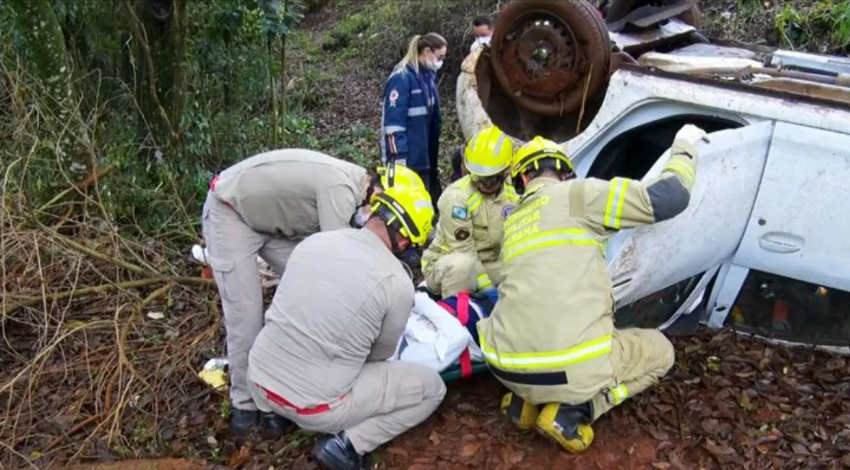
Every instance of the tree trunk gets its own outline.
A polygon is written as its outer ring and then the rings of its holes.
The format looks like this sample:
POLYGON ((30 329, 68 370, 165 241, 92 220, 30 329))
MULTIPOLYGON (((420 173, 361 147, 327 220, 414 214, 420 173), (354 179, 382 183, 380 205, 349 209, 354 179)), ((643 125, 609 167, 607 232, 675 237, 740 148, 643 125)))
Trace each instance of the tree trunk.
POLYGON ((18 26, 30 71, 42 87, 42 91, 31 95, 44 97, 47 107, 44 114, 49 131, 55 135, 61 135, 56 151, 63 169, 74 178, 79 180, 94 168, 94 156, 86 124, 78 109, 78 95, 74 87, 71 64, 60 24, 49 0, 13 0, 9 2, 18 26))
MULTIPOLYGON (((147 122, 155 147, 163 147, 179 138, 174 124, 173 112, 169 112, 173 104, 172 96, 176 67, 176 54, 175 35, 173 26, 174 8, 174 0, 136 0, 134 7, 132 0, 125 0, 125 8, 138 49, 137 72, 137 98, 143 119, 147 122)), ((142 141, 148 136, 142 135, 142 141)))
POLYGON ((171 121, 179 127, 180 117, 181 117, 184 104, 184 93, 185 87, 184 78, 187 22, 186 13, 186 4, 187 0, 176 0, 175 5, 175 12, 173 24, 176 45, 173 80, 173 88, 171 116, 171 121))

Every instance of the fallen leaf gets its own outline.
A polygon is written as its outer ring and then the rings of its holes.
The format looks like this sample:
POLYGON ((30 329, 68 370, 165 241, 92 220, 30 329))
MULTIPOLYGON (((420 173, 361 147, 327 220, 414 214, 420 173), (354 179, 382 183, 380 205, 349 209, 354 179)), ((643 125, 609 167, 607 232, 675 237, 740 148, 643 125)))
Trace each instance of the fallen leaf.
POLYGON ((460 456, 464 458, 468 458, 474 456, 479 450, 482 444, 478 442, 470 442, 465 444, 461 450, 460 456))
POLYGON ((461 422, 466 428, 471 429, 477 429, 481 426, 480 425, 477 419, 473 417, 469 416, 465 416, 461 418, 461 422))
POLYGON ((739 406, 746 411, 751 411, 755 408, 754 407, 750 401, 748 394, 744 391, 742 391, 741 396, 739 400, 739 406))
POLYGON ((663 469, 667 469, 671 467, 670 463, 664 462, 653 462, 651 465, 655 468, 663 470, 663 469))
POLYGON ((432 431, 429 437, 429 441, 433 444, 432 445, 436 446, 440 445, 441 441, 439 434, 438 434, 436 430, 432 431))
POLYGON ((524 458, 525 454, 522 450, 512 447, 506 447, 501 449, 501 458, 504 463, 509 465, 514 466, 520 463, 524 458))
POLYGON ((796 442, 791 444, 791 447, 795 454, 800 455, 811 455, 807 448, 802 444, 796 442))
POLYGON ((165 318, 165 316, 163 312, 159 312, 151 311, 153 312, 149 312, 145 315, 150 319, 155 320, 161 320, 165 318))
POLYGON ((228 460, 227 466, 231 468, 236 468, 242 466, 249 459, 250 455, 251 447, 249 444, 245 444, 240 448, 238 452, 232 454, 228 460))
POLYGON ((409 455, 408 451, 403 448, 397 446, 394 446, 387 448, 387 452, 390 454, 402 457, 407 458, 409 455))
POLYGON ((674 452, 670 453, 667 457, 670 464, 678 470, 690 470, 689 466, 685 465, 680 456, 679 452, 674 452))

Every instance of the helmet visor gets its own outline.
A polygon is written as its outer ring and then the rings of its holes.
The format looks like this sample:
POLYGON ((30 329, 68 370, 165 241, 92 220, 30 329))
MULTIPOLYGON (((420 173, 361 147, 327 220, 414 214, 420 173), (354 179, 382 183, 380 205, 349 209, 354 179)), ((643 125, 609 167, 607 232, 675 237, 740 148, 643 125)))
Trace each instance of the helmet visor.
POLYGON ((498 190, 504 183, 506 176, 505 172, 501 172, 495 175, 485 176, 480 176, 471 174, 469 175, 472 182, 478 189, 484 192, 493 192, 498 190))

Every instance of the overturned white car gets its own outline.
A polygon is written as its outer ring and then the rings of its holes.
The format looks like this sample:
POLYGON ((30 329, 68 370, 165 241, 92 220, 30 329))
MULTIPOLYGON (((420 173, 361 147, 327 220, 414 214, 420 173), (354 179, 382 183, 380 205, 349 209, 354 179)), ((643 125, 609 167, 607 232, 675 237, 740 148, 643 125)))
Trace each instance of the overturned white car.
POLYGON ((575 162, 579 176, 608 179, 619 176, 643 179, 659 173, 675 132, 689 122, 709 131, 710 143, 701 145, 696 185, 688 209, 673 220, 616 234, 608 241, 607 254, 616 297, 618 326, 636 325, 661 327, 672 334, 691 334, 702 322, 715 329, 731 324, 743 331, 795 342, 847 348, 850 343, 850 221, 841 208, 850 201, 850 59, 710 44, 693 28, 693 1, 669 1, 669 6, 615 19, 603 19, 593 5, 581 0, 516 0, 504 9, 496 22, 491 46, 474 50, 465 61, 458 79, 457 109, 466 138, 493 123, 522 142, 538 134, 562 143, 575 162))

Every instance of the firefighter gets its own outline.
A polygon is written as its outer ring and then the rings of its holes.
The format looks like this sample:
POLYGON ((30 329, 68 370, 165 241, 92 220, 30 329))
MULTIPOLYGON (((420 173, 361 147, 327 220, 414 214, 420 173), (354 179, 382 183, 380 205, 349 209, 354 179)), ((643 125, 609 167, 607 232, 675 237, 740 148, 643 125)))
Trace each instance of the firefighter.
POLYGON ((506 177, 513 153, 513 143, 505 133, 496 127, 492 126, 481 131, 470 139, 464 150, 464 165, 468 174, 450 185, 445 191, 438 204, 440 214, 434 241, 423 255, 422 269, 429 291, 445 297, 455 295, 461 291, 476 291, 496 286, 501 280, 499 256, 504 220, 511 212, 517 199, 516 192, 506 177))
POLYGON ((414 181, 422 184, 412 170, 396 165, 379 168, 377 174, 369 176, 366 169, 321 153, 303 149, 287 149, 268 152, 245 159, 213 178, 202 214, 203 235, 207 246, 208 261, 220 293, 225 320, 227 353, 230 366, 231 429, 238 434, 244 434, 260 420, 269 438, 280 435, 288 423, 272 413, 258 416, 246 379, 248 352, 263 324, 262 284, 257 268, 257 257, 261 257, 279 274, 283 273, 290 254, 302 239, 313 233, 339 229, 361 224, 369 210, 367 200, 393 180, 405 184, 414 181))
POLYGON ((511 391, 502 400, 501 411, 522 429, 535 429, 572 453, 586 450, 594 438, 591 423, 624 400, 652 386, 673 366, 674 348, 660 331, 649 329, 615 329, 613 322, 614 301, 604 253, 604 242, 614 231, 667 220, 682 212, 688 205, 698 156, 694 146, 706 133, 693 125, 686 125, 676 134, 670 158, 660 175, 645 182, 621 178, 605 181, 597 179, 576 179, 571 161, 559 146, 538 136, 518 150, 512 161, 512 175, 521 199, 515 211, 507 218, 502 255, 504 280, 499 289, 499 300, 490 317, 479 321, 480 346, 491 371, 511 391))
POLYGON ((446 390, 438 372, 424 365, 386 360, 393 355, 414 303, 414 287, 411 279, 399 260, 407 258, 404 253, 422 246, 432 228, 433 208, 429 195, 422 185, 412 186, 394 186, 372 196, 372 215, 363 228, 320 233, 307 238, 293 253, 266 315, 266 322, 250 353, 249 377, 255 402, 261 410, 277 413, 297 423, 301 429, 328 433, 313 449, 314 456, 323 467, 335 470, 352 470, 369 467, 369 452, 423 421, 439 406, 446 390))

